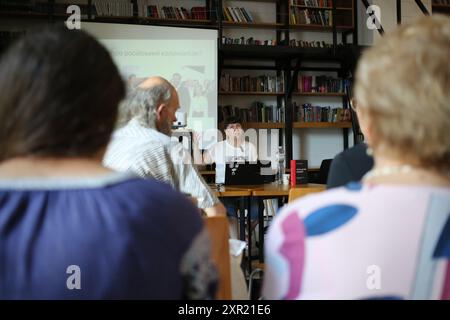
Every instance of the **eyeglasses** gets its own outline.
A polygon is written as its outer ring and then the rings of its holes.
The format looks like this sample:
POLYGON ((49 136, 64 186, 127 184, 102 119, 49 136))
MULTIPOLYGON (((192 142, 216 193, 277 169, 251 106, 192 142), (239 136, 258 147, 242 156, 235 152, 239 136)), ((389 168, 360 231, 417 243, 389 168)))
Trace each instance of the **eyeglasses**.
POLYGON ((239 124, 232 124, 228 125, 226 129, 234 129, 232 130, 242 129, 241 125, 239 124))
POLYGON ((357 107, 356 100, 354 99, 350 99, 349 103, 352 110, 355 112, 357 111, 357 107))

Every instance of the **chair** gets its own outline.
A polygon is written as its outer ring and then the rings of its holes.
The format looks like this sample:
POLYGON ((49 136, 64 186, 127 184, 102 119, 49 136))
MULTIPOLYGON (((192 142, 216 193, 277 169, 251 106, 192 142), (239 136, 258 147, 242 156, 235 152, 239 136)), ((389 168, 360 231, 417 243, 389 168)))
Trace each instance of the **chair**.
POLYGON ((306 188, 301 186, 292 188, 289 191, 288 201, 289 203, 299 198, 307 195, 312 193, 324 191, 326 189, 326 185, 319 185, 313 186, 310 185, 306 188))
POLYGON ((217 296, 216 298, 220 300, 231 300, 231 281, 229 239, 229 230, 227 217, 223 216, 214 216, 212 217, 204 217, 204 221, 211 240, 212 252, 212 259, 218 271, 219 276, 219 280, 217 296))
POLYGON ((317 182, 317 183, 322 184, 326 184, 327 182, 328 175, 331 164, 331 163, 333 159, 324 159, 321 163, 321 165, 319 171, 319 178, 317 182))

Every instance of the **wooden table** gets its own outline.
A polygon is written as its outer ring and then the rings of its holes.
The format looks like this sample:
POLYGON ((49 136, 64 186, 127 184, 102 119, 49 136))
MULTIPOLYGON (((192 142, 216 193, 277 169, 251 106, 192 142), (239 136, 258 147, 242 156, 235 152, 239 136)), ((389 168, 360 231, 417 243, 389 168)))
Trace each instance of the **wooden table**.
POLYGON ((255 186, 252 190, 252 196, 270 196, 274 197, 283 196, 289 196, 290 189, 298 189, 305 190, 305 194, 310 193, 319 192, 325 190, 325 185, 319 184, 313 184, 299 185, 292 187, 288 185, 264 184, 266 185, 255 186))
POLYGON ((210 185, 210 187, 217 197, 248 197, 252 195, 252 189, 250 188, 246 188, 242 186, 224 186, 222 185, 218 187, 215 185, 210 185))
POLYGON ((214 184, 209 186, 215 193, 218 198, 225 197, 240 197, 239 224, 239 236, 240 240, 245 241, 245 210, 250 213, 250 202, 251 194, 252 190, 248 188, 244 188, 241 186, 226 186, 222 185, 218 186, 214 184))
POLYGON ((246 185, 224 186, 220 186, 219 188, 214 185, 210 185, 211 188, 215 193, 218 197, 225 197, 248 196, 256 196, 260 197, 267 196, 271 197, 288 196, 291 189, 296 189, 305 190, 304 194, 319 192, 325 190, 326 186, 322 184, 313 184, 299 185, 292 187, 289 185, 280 185, 272 183, 273 184, 253 185, 246 185))

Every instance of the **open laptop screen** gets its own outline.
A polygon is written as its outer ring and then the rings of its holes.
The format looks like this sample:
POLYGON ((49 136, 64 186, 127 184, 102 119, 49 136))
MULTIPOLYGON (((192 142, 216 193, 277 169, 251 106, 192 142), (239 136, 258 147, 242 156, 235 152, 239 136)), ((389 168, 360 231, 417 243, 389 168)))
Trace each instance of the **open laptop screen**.
MULTIPOLYGON (((234 162, 225 164, 225 185, 253 185, 267 183, 272 181, 273 176, 269 176, 262 174, 262 169, 266 167, 266 165, 262 164, 258 161, 259 162, 234 162)), ((268 165, 270 168, 270 163, 268 165)))

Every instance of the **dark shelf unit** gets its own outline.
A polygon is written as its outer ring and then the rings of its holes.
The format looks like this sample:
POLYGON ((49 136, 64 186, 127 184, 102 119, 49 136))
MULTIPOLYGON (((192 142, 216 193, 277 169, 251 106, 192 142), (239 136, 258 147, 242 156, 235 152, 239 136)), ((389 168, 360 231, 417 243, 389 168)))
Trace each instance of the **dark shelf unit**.
POLYGON ((447 3, 442 3, 439 1, 435 1, 433 0, 432 3, 432 10, 433 14, 436 13, 445 14, 449 15, 450 13, 450 3, 448 0, 447 3))
MULTIPOLYGON (((87 5, 82 7, 82 21, 147 25, 157 25, 217 29, 219 34, 218 54, 219 60, 219 79, 223 69, 232 68, 239 69, 260 69, 275 70, 279 76, 284 71, 285 93, 260 93, 236 92, 218 93, 225 95, 271 95, 276 96, 279 106, 284 99, 285 109, 285 125, 268 123, 269 127, 283 128, 285 139, 287 161, 292 159, 292 128, 321 127, 338 127, 344 130, 344 148, 348 146, 348 124, 340 125, 313 125, 309 124, 301 125, 292 121, 292 96, 325 96, 342 97, 344 108, 348 107, 348 100, 345 94, 332 94, 305 93, 301 94, 294 92, 293 87, 303 63, 308 61, 323 62, 338 62, 340 66, 336 71, 344 77, 355 68, 355 62, 363 49, 357 45, 356 13, 357 0, 335 0, 332 7, 321 8, 301 6, 295 6, 302 9, 321 10, 331 10, 333 17, 333 26, 327 26, 290 24, 289 16, 291 7, 289 0, 242 0, 240 6, 245 6, 245 2, 273 3, 276 8, 276 18, 273 23, 259 22, 248 23, 244 22, 228 22, 222 21, 222 5, 226 0, 204 0, 208 15, 206 19, 201 20, 193 19, 185 20, 138 17, 137 0, 130 1, 134 4, 133 16, 120 17, 116 16, 94 16, 93 1, 88 0, 87 5), (267 29, 276 31, 276 46, 262 45, 247 45, 221 44, 222 31, 230 28, 247 29, 267 29), (333 42, 331 47, 300 47, 288 46, 291 32, 300 32, 302 31, 331 32, 333 36, 333 42), (225 64, 225 60, 237 60, 248 59, 274 62, 274 66, 256 66, 248 64, 232 65, 225 64), (347 35, 352 35, 353 45, 346 45, 347 35), (343 46, 337 44, 338 31, 341 33, 343 46), (342 14, 346 17, 349 23, 342 23, 342 14)), ((61 22, 69 16, 60 9, 56 10, 55 0, 41 0, 45 5, 37 12, 26 10, 5 10, 5 5, 0 5, 0 17, 35 19, 47 19, 52 22, 61 22)), ((332 70, 329 68, 317 68, 323 71, 332 70)), ((262 123, 259 127, 266 125, 262 123)))

